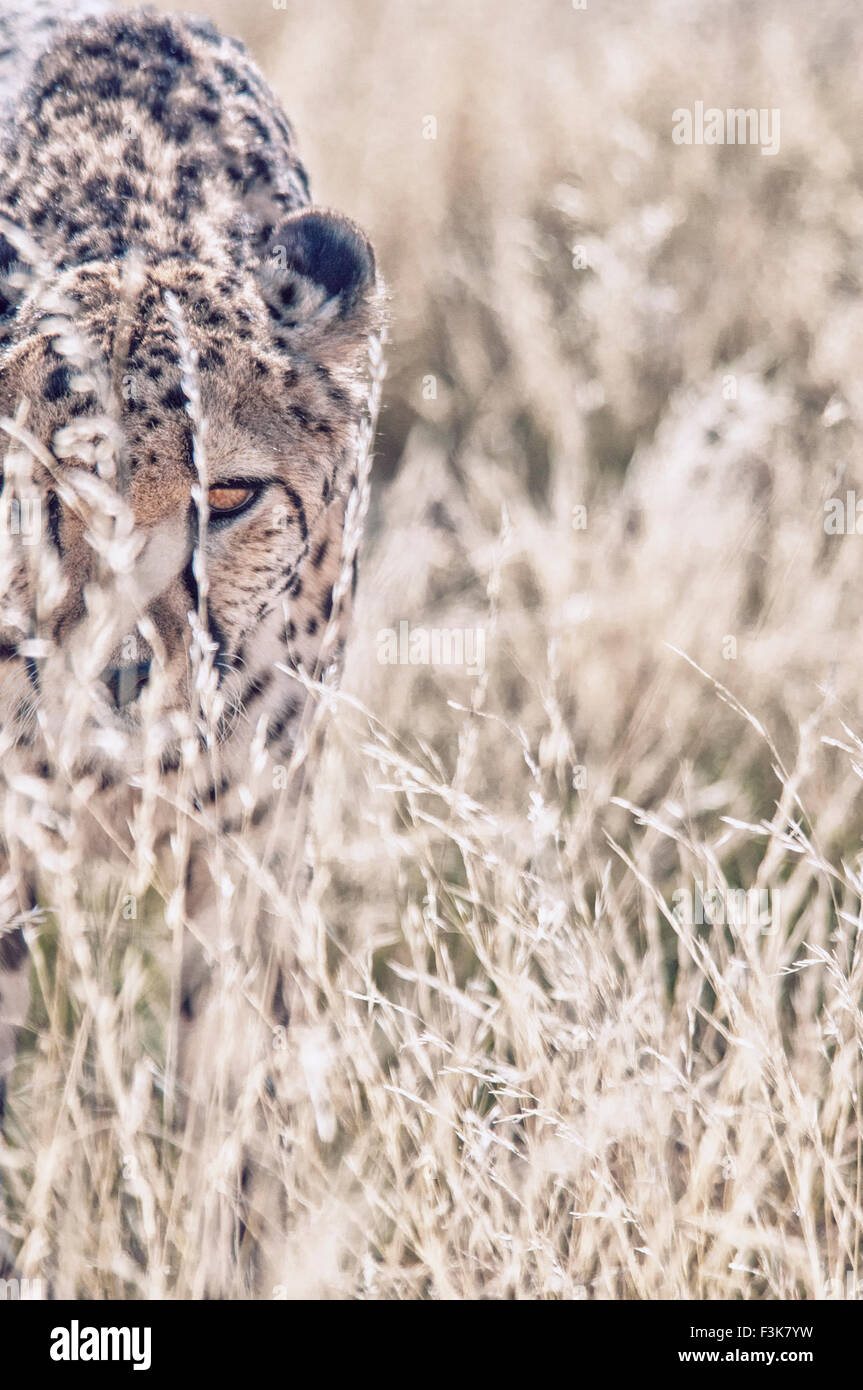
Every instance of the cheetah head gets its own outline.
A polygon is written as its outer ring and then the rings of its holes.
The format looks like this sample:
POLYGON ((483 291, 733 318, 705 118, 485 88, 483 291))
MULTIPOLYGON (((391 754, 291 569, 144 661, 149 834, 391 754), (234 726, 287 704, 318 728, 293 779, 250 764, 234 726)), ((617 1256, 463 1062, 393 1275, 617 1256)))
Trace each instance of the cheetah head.
POLYGON ((134 731, 143 691, 157 666, 166 709, 185 708, 191 699, 191 614, 201 610, 201 585, 206 582, 206 614, 215 678, 225 698, 227 737, 263 716, 283 732, 298 684, 276 674, 282 667, 314 669, 338 571, 344 507, 352 486, 368 339, 378 325, 380 299, 372 250, 362 232, 341 215, 313 209, 294 214, 273 234, 268 252, 243 269, 217 249, 194 260, 180 251, 155 262, 94 261, 27 282, 9 242, 0 236, 0 269, 6 271, 6 348, 0 363, 0 409, 6 435, 4 594, 0 614, 0 715, 31 721, 49 705, 57 674, 100 663, 99 722, 134 731), (27 497, 39 523, 26 535, 27 497), (110 573, 109 600, 104 600, 106 568, 110 573), (84 656, 75 641, 86 633, 84 656))

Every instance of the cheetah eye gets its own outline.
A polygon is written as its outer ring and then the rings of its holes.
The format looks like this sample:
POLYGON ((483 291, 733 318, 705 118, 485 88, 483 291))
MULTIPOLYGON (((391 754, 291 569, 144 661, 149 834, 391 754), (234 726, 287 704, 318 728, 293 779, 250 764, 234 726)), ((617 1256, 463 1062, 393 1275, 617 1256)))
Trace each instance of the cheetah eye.
POLYGON ((208 498, 209 509, 214 518, 224 518, 235 515, 246 509, 257 496, 260 489, 238 482, 226 482, 209 487, 208 498))

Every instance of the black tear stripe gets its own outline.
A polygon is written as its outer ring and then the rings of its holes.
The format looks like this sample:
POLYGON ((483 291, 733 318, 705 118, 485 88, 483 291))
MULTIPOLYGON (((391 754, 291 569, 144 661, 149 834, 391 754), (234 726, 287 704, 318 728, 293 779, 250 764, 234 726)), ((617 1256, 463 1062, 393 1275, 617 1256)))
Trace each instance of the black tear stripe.
POLYGON ((35 659, 30 656, 25 659, 25 666, 28 677, 35 691, 40 693, 40 681, 38 669, 35 659))
POLYGON ((182 581, 189 595, 192 608, 196 613, 199 605, 199 589, 193 566, 194 556, 199 537, 199 509, 193 497, 190 502, 187 522, 190 557, 182 575, 182 581))
MULTIPOLYGON (((190 503, 188 519, 189 540, 191 547, 190 558, 182 573, 181 580, 189 596, 192 609, 197 613, 200 599, 198 583, 194 571, 194 558, 198 545, 198 507, 193 498, 190 503)), ((207 621, 209 634, 216 646, 214 665, 219 671, 219 684, 223 675, 232 669, 232 662, 229 650, 229 645, 223 629, 208 608, 207 621)))
POLYGON ((229 672, 233 664, 229 653, 227 639, 221 626, 209 610, 207 616, 209 633, 216 645, 216 650, 214 658, 214 664, 222 674, 229 672))
POLYGON ((63 554, 61 535, 61 507, 56 492, 50 490, 47 495, 47 510, 49 533, 60 558, 62 558, 63 554))

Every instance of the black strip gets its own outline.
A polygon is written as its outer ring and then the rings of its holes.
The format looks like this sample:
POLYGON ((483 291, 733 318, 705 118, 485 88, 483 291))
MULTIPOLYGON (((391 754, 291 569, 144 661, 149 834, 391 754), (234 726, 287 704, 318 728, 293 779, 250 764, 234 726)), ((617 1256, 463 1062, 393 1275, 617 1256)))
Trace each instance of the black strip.
POLYGON ((308 538, 308 527, 303 503, 298 493, 292 488, 285 484, 285 491, 289 500, 296 510, 297 514, 297 519, 303 542, 308 538))
POLYGON ((197 505, 193 497, 190 502, 188 518, 188 533, 190 549, 190 557, 181 577, 190 598, 192 608, 197 611, 199 603, 199 590, 193 567, 194 552, 197 546, 199 531, 199 514, 197 505))
POLYGON ((273 679, 273 671, 264 671, 259 675, 252 678, 240 694, 238 702, 242 707, 247 707, 254 700, 260 697, 269 687, 273 679))
POLYGON ((209 633, 216 645, 216 651, 213 664, 223 672, 232 670, 232 664, 228 650, 228 644, 223 630, 213 615, 208 609, 208 623, 209 633))
POLYGON ((61 559, 63 554, 61 535, 61 525, 62 511, 56 492, 50 490, 47 495, 48 526, 53 543, 61 559))

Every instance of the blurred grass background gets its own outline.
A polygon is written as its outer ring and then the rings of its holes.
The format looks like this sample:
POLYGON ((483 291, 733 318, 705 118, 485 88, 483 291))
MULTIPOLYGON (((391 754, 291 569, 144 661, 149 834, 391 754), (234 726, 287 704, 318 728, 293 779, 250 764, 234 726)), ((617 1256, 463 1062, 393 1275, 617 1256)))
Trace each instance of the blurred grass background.
MULTIPOLYGON (((861 15, 850 2, 591 0, 583 11, 564 0, 338 0, 276 9, 261 1, 202 8, 249 44, 296 126, 316 201, 343 209, 369 230, 390 290, 392 321, 372 508, 341 712, 334 721, 316 800, 314 888, 292 938, 299 1005, 258 1141, 267 1254, 252 1290, 263 1297, 856 1298, 861 1287, 861 705, 860 604, 863 540, 824 533, 824 502, 863 484, 859 463, 863 345, 861 15), (401 622, 485 632, 488 664, 479 679, 444 667, 381 665, 378 633, 401 622), (674 145, 672 112, 695 104, 780 110, 781 148, 674 145), (781 906, 781 924, 679 923, 670 910, 675 891, 765 888, 781 906)), ((150 1152, 150 1202, 118 1192, 58 1243, 57 1290, 246 1293, 228 1231, 208 1205, 238 1153, 236 1116, 214 1112, 208 1142, 167 1179, 150 1152), (174 1252, 157 1277, 152 1248, 174 1252)), ((43 1169, 39 1213, 45 1230, 52 1178, 43 1169)), ((87 1208, 85 1169, 68 1184, 87 1208)))

